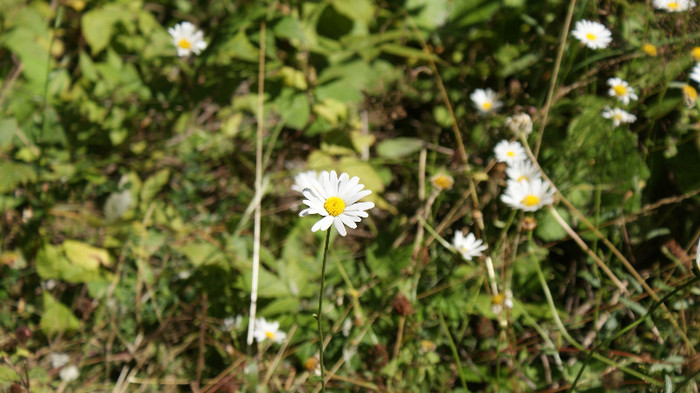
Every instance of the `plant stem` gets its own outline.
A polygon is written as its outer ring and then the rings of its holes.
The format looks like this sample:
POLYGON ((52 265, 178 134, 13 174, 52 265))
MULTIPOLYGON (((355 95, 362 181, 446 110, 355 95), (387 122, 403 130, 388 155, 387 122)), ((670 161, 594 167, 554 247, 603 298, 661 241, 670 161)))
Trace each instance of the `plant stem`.
POLYGON ((465 392, 469 392, 466 382, 464 378, 462 367, 458 352, 454 342, 445 322, 442 312, 438 309, 438 314, 442 328, 446 336, 454 358, 457 364, 457 369, 462 386, 465 392))
POLYGON ((318 310, 316 315, 319 339, 319 361, 321 373, 322 392, 325 392, 325 381, 324 356, 324 342, 322 328, 322 304, 325 280, 325 272, 330 233, 330 227, 326 232, 322 266, 321 282, 319 294, 318 310))

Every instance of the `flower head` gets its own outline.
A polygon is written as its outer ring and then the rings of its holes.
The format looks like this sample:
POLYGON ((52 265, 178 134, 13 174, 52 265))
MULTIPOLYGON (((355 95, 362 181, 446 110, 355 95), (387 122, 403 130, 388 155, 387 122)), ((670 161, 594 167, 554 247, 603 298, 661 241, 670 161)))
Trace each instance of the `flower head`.
POLYGON ((576 21, 575 27, 571 34, 588 47, 592 49, 599 49, 606 48, 612 40, 611 32, 601 23, 585 20, 576 21))
POLYGON ((520 113, 509 117, 505 119, 505 125, 518 137, 521 133, 526 137, 532 132, 533 126, 532 119, 528 114, 524 113, 520 113))
POLYGON ((59 375, 62 381, 66 382, 70 382, 77 379, 80 375, 79 370, 75 365, 68 365, 60 370, 59 375))
POLYGON ((537 167, 528 159, 525 159, 514 163, 506 168, 506 173, 509 179, 519 182, 524 181, 530 181, 542 177, 537 167))
POLYGON ((696 103, 698 95, 697 90, 689 84, 687 84, 682 87, 683 99, 684 103, 688 108, 692 108, 696 106, 696 103))
POLYGON ((511 180, 508 181, 506 190, 501 197, 502 201, 513 208, 528 211, 534 211, 538 210, 542 207, 553 203, 554 190, 549 182, 539 178, 526 182, 518 182, 511 180))
POLYGON ((691 51, 691 55, 693 59, 697 62, 700 62, 700 46, 695 46, 691 51))
POLYGON ((494 314, 498 314, 502 311, 504 307, 509 309, 513 309, 513 296, 511 290, 506 290, 505 293, 501 293, 491 297, 492 307, 492 311, 494 314))
POLYGON ((607 80, 607 84, 611 87, 608 91, 608 95, 615 97, 620 101, 626 105, 629 104, 629 100, 637 100, 638 98, 634 92, 633 88, 629 86, 627 82, 619 78, 611 78, 607 80))
POLYGON ((613 119, 613 123, 615 127, 619 126, 621 124, 627 124, 632 123, 636 121, 636 116, 633 115, 617 107, 612 109, 607 106, 603 112, 602 112, 601 116, 607 119, 613 119))
POLYGON ((326 230, 333 224, 341 236, 346 236, 345 226, 355 229, 360 219, 368 217, 366 210, 374 207, 374 202, 357 202, 362 198, 370 194, 371 190, 363 190, 364 185, 359 183, 359 177, 349 178, 348 173, 342 173, 339 178, 335 171, 322 171, 318 179, 310 179, 311 186, 303 190, 303 194, 306 199, 302 202, 309 207, 298 213, 301 217, 312 214, 318 214, 324 217, 313 225, 311 231, 326 230))
POLYGON ((480 113, 485 114, 493 112, 497 110, 502 106, 502 102, 497 99, 498 97, 495 91, 489 88, 485 89, 476 89, 471 95, 470 93, 470 98, 480 113))
POLYGON ((507 140, 503 140, 495 146, 494 150, 496 158, 499 162, 504 162, 510 166, 516 162, 521 161, 527 158, 526 152, 520 143, 516 141, 510 142, 507 140))
POLYGON ((275 321, 273 322, 269 322, 263 318, 257 318, 255 321, 255 326, 253 334, 257 342, 260 343, 266 340, 270 340, 275 343, 281 343, 285 340, 287 336, 285 332, 279 330, 279 322, 275 321))
POLYGON ((168 28, 168 33, 172 36, 173 42, 177 49, 178 56, 183 57, 188 57, 191 53, 198 54, 208 46, 204 40, 203 33, 195 28, 195 26, 191 23, 186 21, 178 24, 171 28, 168 28))
POLYGON ((653 0, 653 6, 657 9, 662 10, 668 12, 677 12, 686 11, 694 7, 697 4, 691 0, 653 0))
POLYGON ((430 181, 435 189, 442 191, 443 190, 447 190, 451 189, 454 183, 454 178, 447 174, 440 173, 431 177, 430 181))
POLYGON ((691 71, 689 78, 699 84, 700 84, 700 63, 699 63, 695 65, 691 71))
POLYGON ((656 57, 658 53, 656 46, 650 43, 645 43, 642 47, 642 51, 647 55, 652 57, 656 57))
POLYGON ((471 262, 472 258, 481 256, 483 251, 487 250, 487 246, 483 244, 483 241, 475 238, 474 234, 468 233, 465 237, 461 231, 456 231, 453 241, 453 245, 462 256, 466 260, 471 262))

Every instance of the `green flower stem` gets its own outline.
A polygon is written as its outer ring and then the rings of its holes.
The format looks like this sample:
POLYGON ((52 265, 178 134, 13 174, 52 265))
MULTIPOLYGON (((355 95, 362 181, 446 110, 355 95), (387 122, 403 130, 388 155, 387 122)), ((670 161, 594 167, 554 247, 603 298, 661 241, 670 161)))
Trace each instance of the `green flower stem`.
POLYGON ((321 282, 319 294, 318 310, 316 315, 319 339, 319 360, 321 375, 322 392, 325 392, 325 380, 324 355, 324 342, 322 328, 322 304, 325 280, 325 274, 327 255, 331 230, 329 228, 326 232, 322 266, 321 282))
MULTIPOLYGON (((547 284, 546 279, 541 269, 539 261, 534 254, 530 252, 530 258, 533 264, 535 265, 537 274, 555 322, 563 338, 571 345, 583 352, 587 352, 583 346, 570 336, 563 324, 558 314, 550 291, 547 284)), ((645 382, 659 386, 663 386, 662 382, 652 378, 637 371, 617 363, 593 351, 592 356, 596 359, 606 364, 616 368, 628 374, 645 381, 645 382)))
POLYGON ((464 391, 468 393, 469 391, 466 382, 464 378, 462 367, 458 352, 454 342, 445 322, 442 312, 438 310, 438 314, 440 322, 445 334, 448 339, 448 343, 450 347, 457 365, 458 372, 461 383, 464 391))

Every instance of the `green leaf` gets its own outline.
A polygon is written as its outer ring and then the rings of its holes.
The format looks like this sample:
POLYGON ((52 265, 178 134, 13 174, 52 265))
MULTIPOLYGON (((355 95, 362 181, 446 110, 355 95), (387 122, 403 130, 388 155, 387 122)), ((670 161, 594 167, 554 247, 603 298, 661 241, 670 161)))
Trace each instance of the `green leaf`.
MULTIPOLYGON (((538 215, 538 222, 535 234, 544 241, 549 242, 563 239, 567 236, 566 232, 558 222, 549 209, 548 209, 542 214, 538 215)), ((556 208, 557 211, 566 222, 570 222, 570 216, 567 210, 560 208, 556 208)))
POLYGON ((343 0, 332 0, 333 7, 341 14, 342 14, 354 21, 359 21, 367 24, 372 20, 374 13, 375 7, 371 0, 355 0, 351 1, 343 0))
POLYGON ((162 169, 151 176, 145 180, 141 189, 140 198, 140 207, 143 212, 147 209, 148 205, 155 196, 163 187, 169 180, 170 172, 168 169, 162 169))
POLYGON ((19 128, 15 119, 13 118, 7 118, 3 119, 0 119, 0 150, 4 150, 6 148, 11 145, 13 138, 18 131, 19 133, 19 128))
POLYGON ((110 12, 105 12, 105 8, 97 8, 85 13, 82 18, 82 32, 85 39, 92 49, 93 56, 97 54, 107 47, 113 33, 113 26, 115 22, 115 16, 110 12))
POLYGON ((392 138, 384 140, 377 145, 377 154, 381 157, 389 159, 399 159, 417 152, 424 146, 424 142, 421 140, 416 138, 402 137, 392 138))
POLYGON ((65 240, 62 246, 65 253, 69 261, 73 264, 81 267, 87 270, 98 270, 100 265, 107 266, 112 266, 112 261, 110 255, 106 250, 88 245, 88 244, 73 240, 65 240))
POLYGON ((0 383, 7 383, 18 382, 21 380, 18 374, 12 368, 7 365, 0 365, 0 383))
POLYGON ((0 162, 0 173, 2 174, 0 177, 0 193, 10 192, 16 189, 19 185, 23 185, 37 181, 37 173, 31 165, 6 161, 4 162, 0 162))
POLYGON ((44 310, 41 317, 40 326, 43 332, 47 335, 53 335, 72 331, 76 330, 80 327, 80 323, 77 317, 75 317, 69 308, 53 298, 48 292, 44 292, 43 297, 43 304, 44 310))

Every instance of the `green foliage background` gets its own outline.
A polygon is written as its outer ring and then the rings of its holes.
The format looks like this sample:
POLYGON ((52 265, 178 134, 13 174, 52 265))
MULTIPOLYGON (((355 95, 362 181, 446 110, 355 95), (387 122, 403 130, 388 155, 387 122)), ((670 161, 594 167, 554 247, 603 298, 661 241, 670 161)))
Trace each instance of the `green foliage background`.
MULTIPOLYGON (((337 170, 361 177, 377 207, 347 238, 333 238, 326 278, 326 325, 335 332, 326 352, 327 367, 340 364, 330 388, 346 391, 464 391, 463 379, 469 391, 555 391, 571 385, 586 356, 561 338, 538 281, 532 258, 541 263, 568 333, 591 348, 646 314, 653 301, 618 260, 569 208, 557 204, 557 210, 630 290, 622 294, 547 211, 517 215, 498 200, 505 184, 504 167, 493 160, 493 145, 512 136, 503 124, 508 114, 527 112, 536 120, 529 146, 541 145, 539 163, 563 195, 615 245, 662 297, 693 275, 691 263, 700 228, 700 113, 698 105, 684 106, 681 89, 694 62, 689 51, 700 44, 698 10, 667 15, 642 2, 583 2, 576 4, 573 20, 598 19, 612 30, 614 41, 608 49, 593 51, 568 38, 546 129, 538 135, 568 3, 515 0, 295 1, 43 1, 5 0, 0 5, 0 357, 0 389, 91 391, 119 388, 152 391, 314 391, 319 381, 304 365, 317 354, 315 312, 324 235, 310 233, 314 218, 298 219, 301 197, 290 189, 295 174, 303 170, 337 170), (264 182, 259 313, 290 335, 281 352, 267 344, 245 347, 251 276, 258 73, 263 22, 266 27, 264 47, 264 182), (429 234, 415 246, 422 180, 443 171, 455 177, 455 188, 438 194, 425 222, 449 241, 456 230, 478 231, 496 267, 500 290, 513 289, 514 307, 494 315, 484 260, 465 262, 429 234), (604 81, 617 75, 635 87, 640 98, 627 107, 638 119, 628 127, 615 127, 599 113, 613 104, 604 81), (198 57, 178 58, 167 29, 186 19, 203 30, 208 46, 198 57), (479 116, 468 96, 476 88, 497 89, 505 108, 492 116, 479 116), (47 359, 54 352, 68 352, 82 376, 66 385, 47 359), (444 84, 469 160, 463 164, 440 83, 444 84), (520 226, 524 216, 537 218, 534 235, 520 226), (641 51, 642 44, 653 43, 660 52, 654 58, 641 51), (470 181, 476 185, 479 212, 469 198, 470 181), (400 299, 408 300, 411 310, 401 316, 400 299)), ((659 311, 600 351, 659 383, 691 389, 698 371, 698 285, 691 286, 665 302, 670 312, 659 311)), ((642 380, 593 359, 578 384, 585 391, 639 391, 642 380)))

